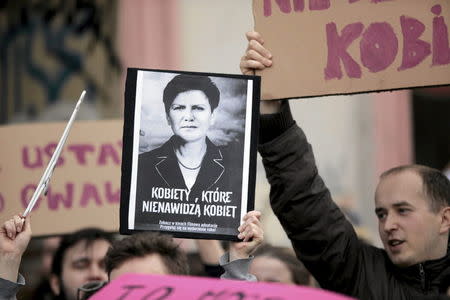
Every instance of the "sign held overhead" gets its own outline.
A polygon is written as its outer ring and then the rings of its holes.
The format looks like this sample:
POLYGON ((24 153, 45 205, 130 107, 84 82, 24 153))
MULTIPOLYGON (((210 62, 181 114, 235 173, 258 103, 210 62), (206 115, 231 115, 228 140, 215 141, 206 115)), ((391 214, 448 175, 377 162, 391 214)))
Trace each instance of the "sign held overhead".
POLYGON ((276 99, 345 94, 450 84, 450 55, 448 25, 450 21, 450 2, 443 0, 426 1, 418 0, 354 0, 342 1, 320 0, 253 0, 253 6, 255 21, 255 30, 261 34, 265 41, 264 45, 273 55, 273 66, 261 72, 263 78, 262 99, 276 99))

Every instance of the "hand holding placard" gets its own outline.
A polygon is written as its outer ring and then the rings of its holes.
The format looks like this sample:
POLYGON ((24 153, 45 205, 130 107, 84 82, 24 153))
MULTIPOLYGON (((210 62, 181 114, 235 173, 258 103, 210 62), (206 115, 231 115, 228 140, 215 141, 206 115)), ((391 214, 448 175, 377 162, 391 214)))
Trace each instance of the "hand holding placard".
POLYGON ((238 229, 239 233, 238 238, 243 240, 240 242, 232 242, 230 246, 230 261, 238 259, 244 259, 249 257, 257 248, 263 241, 263 234, 262 226, 260 222, 261 212, 257 211, 250 211, 244 216, 242 225, 238 229))

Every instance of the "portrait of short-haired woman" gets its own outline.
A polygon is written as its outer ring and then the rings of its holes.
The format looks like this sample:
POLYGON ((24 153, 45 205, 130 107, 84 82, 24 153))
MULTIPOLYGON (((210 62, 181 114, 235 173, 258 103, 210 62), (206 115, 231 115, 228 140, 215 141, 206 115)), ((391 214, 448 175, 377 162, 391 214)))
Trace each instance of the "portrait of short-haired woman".
MULTIPOLYGON (((188 198, 178 195, 178 200, 163 197, 160 201, 169 201, 199 204, 203 212, 203 206, 209 204, 202 196, 202 192, 219 192, 228 193, 230 202, 225 204, 237 206, 234 213, 239 220, 240 209, 242 177, 242 153, 230 153, 230 149, 235 148, 216 145, 208 136, 209 131, 219 119, 217 114, 219 103, 226 100, 221 98, 221 92, 214 82, 209 77, 184 74, 179 74, 172 78, 163 89, 162 100, 164 106, 165 118, 173 134, 162 145, 149 151, 139 154, 137 176, 136 199, 135 229, 155 229, 149 225, 149 214, 143 203, 147 201, 156 200, 151 188, 166 188, 173 190, 183 190, 189 193, 188 198)), ((198 215, 188 215, 186 221, 199 222, 198 215)), ((176 215, 163 217, 168 221, 178 220, 176 215)), ((227 218, 223 217, 225 223, 227 218)))

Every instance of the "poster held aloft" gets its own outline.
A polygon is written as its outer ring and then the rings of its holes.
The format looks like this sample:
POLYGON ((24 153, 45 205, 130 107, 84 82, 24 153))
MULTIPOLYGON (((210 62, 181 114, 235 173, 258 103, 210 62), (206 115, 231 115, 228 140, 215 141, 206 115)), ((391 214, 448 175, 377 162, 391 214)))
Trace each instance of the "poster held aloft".
POLYGON ((450 84, 450 47, 449 42, 450 2, 446 0, 425 1, 421 0, 362 0, 342 1, 320 0, 253 0, 253 10, 255 22, 255 31, 259 32, 265 41, 264 46, 273 54, 273 66, 257 73, 262 76, 261 99, 283 99, 392 90, 416 87, 446 85, 450 84))
POLYGON ((136 69, 128 69, 125 96, 125 112, 123 142, 120 232, 124 234, 146 230, 167 232, 179 237, 237 240, 238 228, 245 213, 253 209, 256 165, 256 141, 259 93, 259 77, 251 76, 136 69))

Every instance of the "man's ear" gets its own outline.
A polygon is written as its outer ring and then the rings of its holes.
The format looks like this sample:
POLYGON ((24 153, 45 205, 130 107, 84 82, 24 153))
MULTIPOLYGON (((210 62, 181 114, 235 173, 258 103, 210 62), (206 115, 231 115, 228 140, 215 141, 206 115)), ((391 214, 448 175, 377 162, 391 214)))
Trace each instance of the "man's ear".
POLYGON ((449 232, 450 228, 450 207, 444 207, 441 212, 442 219, 441 222, 440 233, 445 233, 449 232))
POLYGON ((60 280, 59 279, 55 274, 51 274, 49 278, 49 280, 50 286, 54 294, 58 296, 61 292, 60 280))

